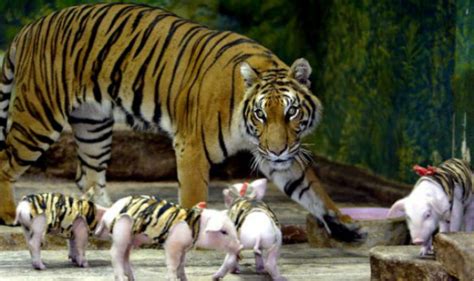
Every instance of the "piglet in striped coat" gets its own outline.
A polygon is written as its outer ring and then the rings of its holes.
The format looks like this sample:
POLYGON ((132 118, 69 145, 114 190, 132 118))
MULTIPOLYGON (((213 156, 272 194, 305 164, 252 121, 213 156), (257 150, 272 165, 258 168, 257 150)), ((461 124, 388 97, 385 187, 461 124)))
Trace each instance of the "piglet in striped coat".
MULTIPOLYGON (((235 184, 223 191, 226 206, 228 209, 228 215, 234 223, 237 229, 240 240, 245 249, 253 249, 255 255, 256 267, 258 273, 268 272, 273 280, 287 280, 280 274, 277 263, 282 242, 282 234, 280 229, 280 225, 274 213, 267 204, 262 201, 264 195, 267 187, 267 179, 259 179, 249 183, 235 184), (264 262, 262 250, 268 251, 264 262)), ((227 255, 224 263, 214 277, 216 279, 224 275, 229 271, 239 273, 238 258, 234 255, 227 255)))
POLYGON ((407 223, 413 243, 417 245, 422 245, 419 255, 424 256, 432 251, 432 236, 438 227, 440 232, 454 232, 462 230, 469 231, 474 231, 474 197, 472 177, 472 171, 469 163, 459 159, 449 159, 437 167, 433 167, 423 168, 419 166, 414 167, 415 171, 422 176, 415 185, 411 193, 406 197, 395 202, 389 211, 388 217, 397 212, 401 212, 405 214, 407 219, 407 223))

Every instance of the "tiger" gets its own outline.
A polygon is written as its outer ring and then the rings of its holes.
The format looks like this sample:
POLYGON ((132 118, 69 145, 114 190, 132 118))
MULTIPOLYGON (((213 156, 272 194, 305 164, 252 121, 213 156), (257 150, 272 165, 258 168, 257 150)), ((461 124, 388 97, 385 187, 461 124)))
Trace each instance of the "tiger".
POLYGON ((166 134, 171 138, 176 157, 179 203, 188 208, 207 199, 210 167, 241 151, 250 151, 254 157, 253 167, 259 170, 289 197, 304 207, 337 239, 348 241, 363 239, 364 235, 350 217, 342 214, 324 190, 311 167, 309 153, 301 147, 301 139, 313 131, 321 119, 322 105, 317 96, 311 92, 309 77, 313 69, 305 58, 298 59, 289 67, 268 49, 248 37, 229 31, 218 31, 180 17, 166 10, 145 5, 110 3, 73 6, 53 13, 25 26, 14 38, 5 54, 0 80, 0 148, 0 219, 7 224, 12 222, 14 205, 12 184, 57 140, 67 123, 71 125, 77 148, 78 159, 76 182, 80 190, 92 193, 95 201, 105 205, 111 203, 105 188, 105 173, 110 159, 114 110, 122 112, 127 123, 133 128, 166 134), (8 117, 10 98, 14 86, 16 95, 8 117), (12 125, 7 128, 7 118, 12 125))

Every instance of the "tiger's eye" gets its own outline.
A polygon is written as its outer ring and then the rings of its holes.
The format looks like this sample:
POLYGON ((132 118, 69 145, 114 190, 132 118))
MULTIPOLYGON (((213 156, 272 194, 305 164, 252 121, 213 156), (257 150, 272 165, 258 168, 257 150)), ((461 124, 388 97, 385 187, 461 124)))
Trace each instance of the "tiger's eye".
POLYGON ((258 109, 255 111, 255 113, 256 117, 260 119, 263 119, 264 118, 264 114, 262 110, 258 109))
POLYGON ((298 111, 296 107, 293 106, 289 108, 287 112, 287 115, 290 116, 290 117, 295 115, 298 111))

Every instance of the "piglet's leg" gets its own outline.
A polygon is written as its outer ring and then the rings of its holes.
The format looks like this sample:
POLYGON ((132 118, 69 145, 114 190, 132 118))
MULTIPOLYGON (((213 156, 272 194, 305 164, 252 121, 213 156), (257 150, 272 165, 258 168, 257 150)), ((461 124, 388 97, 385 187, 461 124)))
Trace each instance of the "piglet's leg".
POLYGON ((430 237, 423 245, 420 250, 419 256, 425 256, 431 254, 433 254, 432 243, 432 238, 430 237))
POLYGON ((467 207, 466 208, 464 217, 464 221, 465 231, 470 232, 474 231, 474 195, 473 193, 471 200, 471 201, 467 207))
POLYGON ((68 244, 69 252, 68 257, 72 262, 76 264, 76 259, 77 253, 76 244, 73 237, 68 240, 68 244))
POLYGON ((131 243, 127 248, 125 254, 125 259, 124 264, 125 274, 128 278, 128 281, 133 281, 135 280, 131 265, 130 261, 130 257, 131 251, 133 245, 131 243))
POLYGON ((83 218, 79 218, 74 221, 72 228, 72 231, 74 247, 76 250, 76 254, 72 260, 74 262, 80 267, 89 267, 88 263, 85 257, 85 252, 87 245, 89 232, 88 234, 88 228, 87 224, 83 218))
POLYGON ((236 267, 238 267, 238 263, 237 256, 234 254, 230 254, 228 253, 225 258, 224 262, 223 263, 219 269, 213 276, 213 280, 219 280, 219 279, 224 277, 230 270, 235 270, 236 267))
POLYGON ((190 249, 192 243, 192 239, 191 230, 187 224, 183 223, 180 223, 174 226, 173 226, 169 233, 165 243, 164 248, 166 256, 166 261, 168 272, 168 280, 187 280, 184 268, 185 262, 185 258, 186 250, 190 249))
POLYGON ((266 271, 269 273, 272 278, 272 280, 282 281, 286 281, 287 280, 285 277, 281 276, 278 267, 277 263, 280 253, 280 245, 276 244, 275 244, 268 250, 268 254, 265 266, 266 271))
POLYGON ((43 263, 41 259, 41 244, 43 236, 46 230, 46 217, 43 215, 34 218, 32 221, 29 233, 29 237, 27 237, 28 245, 32 260, 32 266, 38 270, 43 270, 47 268, 43 263))
POLYGON ((168 243, 171 241, 167 241, 165 245, 166 261, 168 272, 168 280, 178 280, 183 281, 187 279, 184 269, 185 253, 186 253, 185 248, 179 242, 173 243, 168 243))
POLYGON ((464 213, 462 204, 458 199, 454 198, 451 212, 450 225, 450 232, 456 232, 461 230, 461 228, 463 221, 463 213, 464 213))
POLYGON ((178 278, 181 280, 187 280, 187 278, 185 273, 185 269, 186 259, 185 261, 186 255, 186 251, 182 254, 181 258, 180 263, 177 270, 178 278))
POLYGON ((449 222, 447 221, 440 221, 439 224, 439 231, 440 233, 444 233, 449 232, 449 222))
POLYGON ((263 273, 265 273, 265 267, 263 257, 260 251, 260 253, 255 252, 254 254, 255 258, 256 272, 260 274, 263 273))
POLYGON ((123 216, 117 220, 114 226, 112 236, 112 240, 111 255, 112 265, 114 269, 115 280, 120 281, 124 281, 127 279, 125 273, 126 269, 126 256, 127 250, 132 244, 132 219, 127 216, 123 216))

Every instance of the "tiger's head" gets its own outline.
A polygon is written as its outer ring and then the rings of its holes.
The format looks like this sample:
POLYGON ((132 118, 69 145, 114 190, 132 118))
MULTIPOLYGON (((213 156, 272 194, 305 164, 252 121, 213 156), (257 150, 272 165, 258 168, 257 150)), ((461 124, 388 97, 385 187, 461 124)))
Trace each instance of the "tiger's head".
POLYGON ((241 65, 240 70, 245 86, 245 96, 243 104, 243 121, 242 128, 244 132, 256 146, 254 153, 256 165, 269 164, 272 169, 279 170, 285 170, 291 167, 294 160, 305 164, 307 158, 305 150, 301 148, 301 138, 311 132, 319 122, 322 109, 320 101, 310 90, 310 84, 309 77, 311 73, 311 67, 305 59, 297 59, 290 68, 273 68, 263 71, 259 71, 244 61, 241 65))

